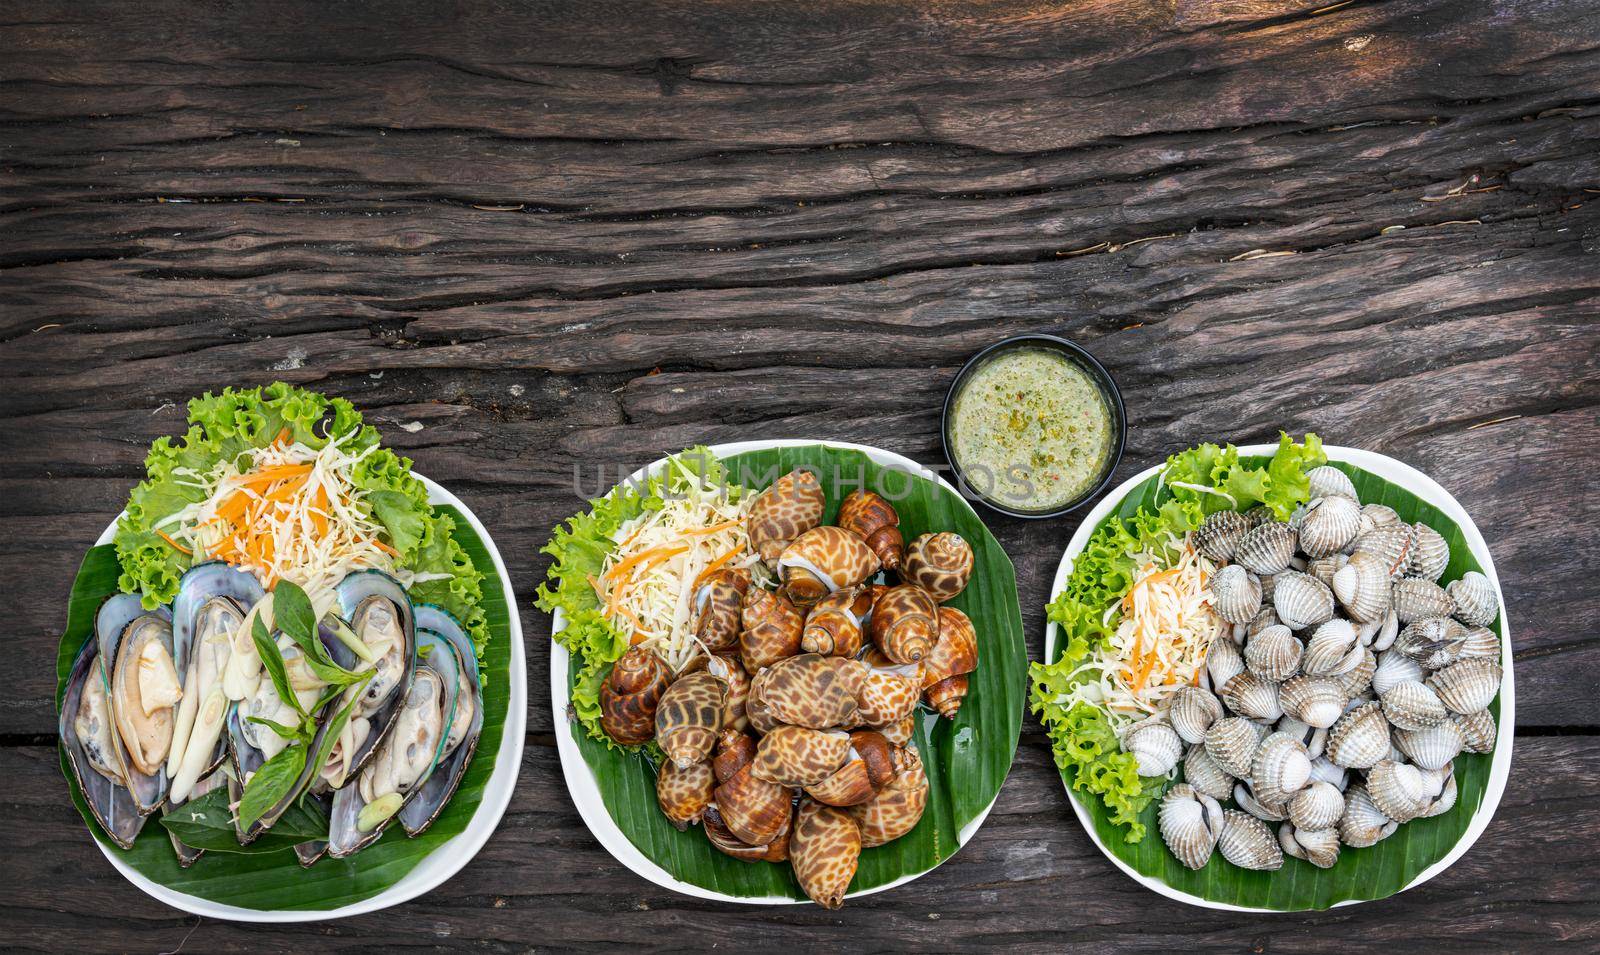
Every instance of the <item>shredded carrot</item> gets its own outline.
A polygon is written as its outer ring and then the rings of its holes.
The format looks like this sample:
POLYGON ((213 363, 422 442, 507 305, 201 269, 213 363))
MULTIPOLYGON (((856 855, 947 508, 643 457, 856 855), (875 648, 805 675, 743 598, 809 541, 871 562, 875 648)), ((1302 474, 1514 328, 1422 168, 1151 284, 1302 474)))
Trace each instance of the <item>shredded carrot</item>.
POLYGON ((702 570, 693 583, 693 587, 697 589, 710 575, 722 567, 734 558, 744 549, 742 545, 738 545, 713 560, 702 570))
POLYGON ((643 563, 653 564, 689 550, 688 545, 663 545, 664 546, 649 549, 634 555, 619 563, 603 575, 609 579, 626 579, 632 569, 643 563))
POLYGON ((285 478, 308 474, 312 469, 312 464, 283 464, 264 467, 245 475, 232 479, 232 483, 241 487, 272 483, 285 478))
POLYGON ((286 445, 291 435, 291 430, 285 426, 275 438, 273 445, 281 447, 286 445))
POLYGON ((391 546, 374 537, 368 540, 369 542, 392 557, 399 558, 401 555, 399 551, 391 546))
POLYGON ((175 549, 186 555, 192 556, 192 550, 182 545, 164 532, 157 530, 156 533, 175 549))
POLYGON ((682 536, 689 537, 702 536, 712 534, 738 526, 741 522, 737 520, 730 520, 700 528, 688 530, 682 532, 682 536))
POLYGON ((1136 692, 1142 689, 1155 663, 1157 655, 1153 647, 1151 652, 1144 662, 1134 680, 1133 688, 1136 692))

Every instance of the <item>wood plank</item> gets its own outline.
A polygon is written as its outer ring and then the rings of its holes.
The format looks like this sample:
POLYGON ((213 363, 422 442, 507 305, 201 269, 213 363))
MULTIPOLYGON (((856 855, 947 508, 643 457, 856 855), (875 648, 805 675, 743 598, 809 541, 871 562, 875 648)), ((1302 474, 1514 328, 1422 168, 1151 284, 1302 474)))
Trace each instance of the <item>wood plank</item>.
POLYGON ((1276 949, 1342 954, 1359 939, 1471 951, 1558 944, 1592 948, 1600 934, 1590 853, 1600 822, 1592 795, 1600 785, 1600 742, 1588 737, 1519 738, 1509 788, 1491 825, 1467 856, 1428 884, 1377 904, 1268 918, 1187 907, 1140 888, 1103 858, 1074 820, 1041 741, 1025 746, 985 826, 951 861, 915 882, 829 912, 813 907, 748 908, 702 902, 663 891, 623 869, 589 836, 568 800, 551 739, 536 736, 527 750, 511 810, 479 856, 442 887, 406 906, 334 923, 293 926, 248 926, 186 916, 149 899, 128 884, 101 857, 66 798, 52 748, 0 748, 0 770, 11 782, 13 811, 0 818, 0 840, 14 848, 12 889, 0 903, 0 923, 12 926, 12 945, 89 951, 124 949, 223 952, 314 946, 325 951, 386 946, 471 946, 488 951, 615 946, 718 948, 725 946, 817 947, 966 949, 1137 951, 1276 949), (1528 917, 1531 906, 1549 917, 1528 917))

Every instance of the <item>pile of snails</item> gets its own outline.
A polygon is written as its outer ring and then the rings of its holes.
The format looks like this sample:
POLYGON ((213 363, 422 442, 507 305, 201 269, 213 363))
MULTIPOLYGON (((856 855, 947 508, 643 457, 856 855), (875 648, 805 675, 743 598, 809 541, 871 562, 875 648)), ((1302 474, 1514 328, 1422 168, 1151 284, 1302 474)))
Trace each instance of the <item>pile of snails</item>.
POLYGON ((750 567, 716 570, 694 591, 692 627, 703 653, 676 675, 644 644, 619 657, 601 689, 602 728, 617 742, 628 746, 655 740, 665 756, 656 775, 660 810, 681 830, 698 823, 717 850, 743 861, 789 862, 805 894, 828 909, 841 906, 862 849, 890 842, 915 828, 928 801, 928 780, 913 739, 919 701, 946 719, 956 717, 979 657, 972 620, 946 602, 964 590, 973 571, 973 551, 966 540, 952 532, 926 533, 905 544, 894 506, 874 491, 856 490, 841 503, 837 525, 823 525, 826 500, 816 474, 798 469, 780 478, 753 502, 745 523, 755 560, 750 567))
POLYGON ((1461 753, 1489 753, 1495 747, 1497 723, 1489 708, 1501 687, 1500 639, 1489 627, 1499 615, 1498 591, 1484 575, 1471 570, 1443 587, 1438 581, 1451 561, 1448 544, 1431 526, 1404 522, 1385 504, 1360 504, 1354 485, 1343 472, 1327 465, 1310 471, 1311 500, 1282 523, 1266 510, 1213 513, 1194 535, 1195 548, 1219 567, 1208 583, 1212 608, 1224 623, 1209 651, 1199 682, 1175 693, 1167 710, 1130 727, 1122 739, 1144 775, 1165 775, 1182 763, 1184 781, 1166 792, 1157 816, 1162 837, 1182 865, 1199 870, 1217 852, 1243 869, 1279 869, 1286 854, 1325 869, 1337 863, 1341 847, 1373 846, 1408 821, 1447 813, 1458 797, 1452 761, 1461 753))

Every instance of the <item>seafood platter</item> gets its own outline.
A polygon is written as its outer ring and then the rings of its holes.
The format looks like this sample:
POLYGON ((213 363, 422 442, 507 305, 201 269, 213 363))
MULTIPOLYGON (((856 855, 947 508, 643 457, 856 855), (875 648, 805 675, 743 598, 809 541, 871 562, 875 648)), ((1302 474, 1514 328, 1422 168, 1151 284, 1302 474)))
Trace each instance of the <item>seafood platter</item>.
POLYGON ((1463 510, 1437 484, 1397 461, 1369 452, 1326 447, 1309 434, 1301 444, 1285 435, 1277 446, 1194 448, 1131 480, 1104 499, 1068 547, 1050 603, 1045 662, 1032 667, 1033 696, 1078 817, 1109 858, 1141 883, 1178 899, 1215 907, 1263 910, 1314 909, 1383 897, 1423 882, 1461 856, 1488 824, 1510 763, 1513 682, 1503 602, 1487 547, 1463 510))
POLYGON ((463 865, 502 812, 518 762, 501 744, 520 750, 521 730, 507 740, 508 689, 512 645, 502 568, 485 533, 452 497, 411 472, 349 404, 281 384, 194 399, 186 436, 156 441, 147 461, 147 476, 79 573, 60 657, 59 744, 74 798, 109 858, 143 889, 188 910, 239 918, 314 917, 368 910, 424 891, 463 865), (474 832, 446 859, 429 856, 469 829, 474 832))
POLYGON ((765 442, 685 451, 639 473, 559 529, 546 551, 555 558, 538 604, 554 614, 553 688, 558 715, 571 721, 571 734, 560 734, 564 771, 581 812, 607 848, 645 877, 692 895, 757 902, 810 900, 837 909, 848 895, 907 881, 949 857, 981 822, 1015 753, 1025 664, 1012 570, 1003 552, 961 497, 904 458, 853 446, 765 442))

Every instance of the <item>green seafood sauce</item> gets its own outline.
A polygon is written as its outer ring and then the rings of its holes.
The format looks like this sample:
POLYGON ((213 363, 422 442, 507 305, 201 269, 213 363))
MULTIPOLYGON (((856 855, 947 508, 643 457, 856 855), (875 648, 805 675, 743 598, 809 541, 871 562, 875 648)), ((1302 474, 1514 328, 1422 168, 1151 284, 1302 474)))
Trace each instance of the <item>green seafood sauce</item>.
POLYGON ((1091 489, 1105 473, 1113 447, 1114 418, 1101 387, 1080 365, 1054 349, 1020 348, 995 355, 978 366, 967 378, 953 402, 949 434, 954 459, 967 484, 979 494, 1017 511, 1044 511, 1062 507, 1091 489))

